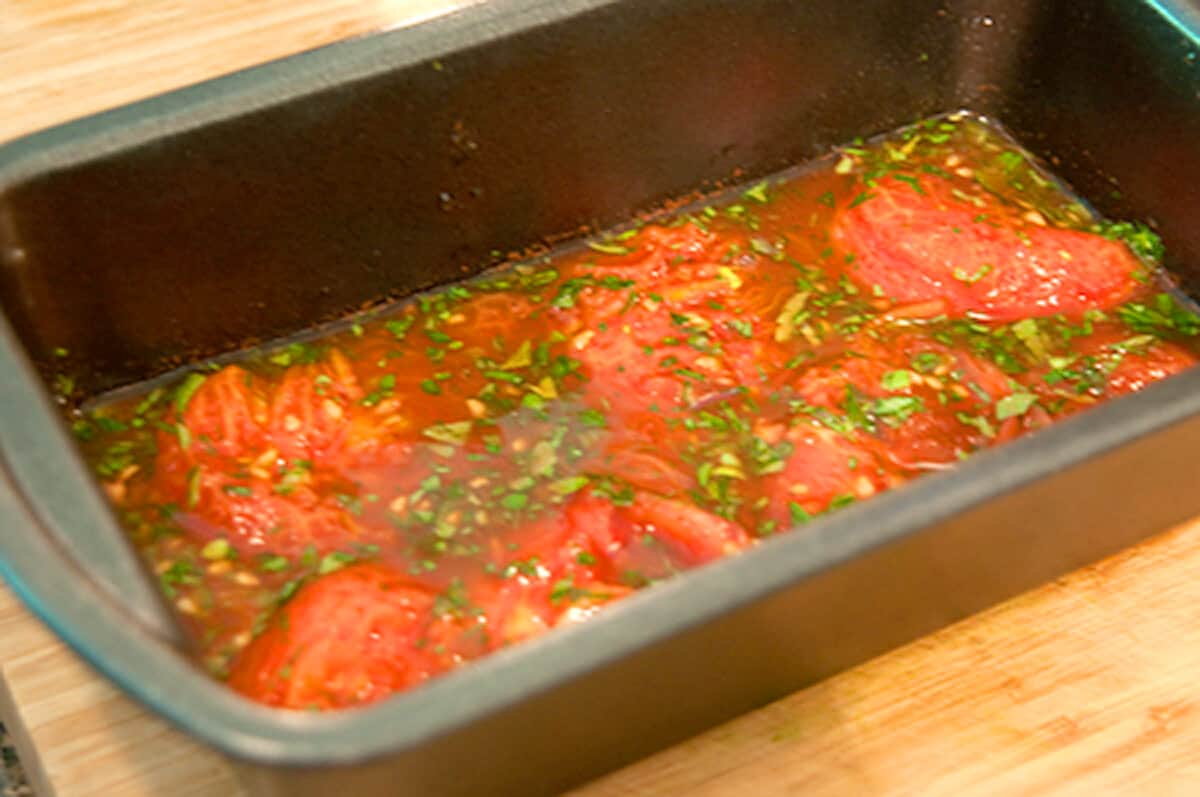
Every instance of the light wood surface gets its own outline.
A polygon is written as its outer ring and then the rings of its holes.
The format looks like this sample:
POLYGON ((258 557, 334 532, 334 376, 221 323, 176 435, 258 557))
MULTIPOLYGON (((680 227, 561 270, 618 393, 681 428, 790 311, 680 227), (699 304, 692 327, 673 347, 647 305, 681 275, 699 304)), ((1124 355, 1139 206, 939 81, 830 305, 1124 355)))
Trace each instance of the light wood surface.
MULTIPOLYGON (((1165 535, 636 764, 577 791, 575 797, 684 794, 953 795, 1200 794, 1200 622, 1200 526, 1199 521, 1165 535)), ((252 64, 369 31, 411 23, 445 9, 448 0, 90 0, 0 0, 0 140, 252 64)), ((0 586, 0 716, 18 735, 39 795, 232 795, 240 792, 222 759, 148 715, 82 664, 0 586)))
POLYGON ((75 118, 270 60, 366 33, 413 24, 479 0, 0 0, 0 141, 75 118))

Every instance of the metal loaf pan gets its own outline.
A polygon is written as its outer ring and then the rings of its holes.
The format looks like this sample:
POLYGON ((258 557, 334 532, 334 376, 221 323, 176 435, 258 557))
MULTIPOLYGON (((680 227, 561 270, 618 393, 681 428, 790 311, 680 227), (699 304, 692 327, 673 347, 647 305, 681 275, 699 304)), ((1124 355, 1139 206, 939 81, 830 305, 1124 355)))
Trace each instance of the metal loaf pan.
POLYGON ((994 115, 1107 215, 1153 220, 1165 239, 1185 289, 1200 280, 1200 115, 1196 12, 1181 2, 1034 0, 659 0, 496 0, 421 26, 339 44, 38 134, 0 148, 0 570, 28 604, 90 662, 144 703, 236 760, 246 783, 261 794, 531 794, 555 791, 609 770, 1111 552, 1200 512, 1200 372, 1190 372, 1017 442, 627 600, 592 622, 507 651, 373 708, 324 716, 277 712, 247 703, 204 675, 177 650, 171 626, 71 443, 47 388, 56 370, 70 370, 82 395, 134 381, 187 360, 289 333, 371 301, 458 277, 508 251, 616 221, 730 177, 761 175, 929 114, 964 107, 994 115))

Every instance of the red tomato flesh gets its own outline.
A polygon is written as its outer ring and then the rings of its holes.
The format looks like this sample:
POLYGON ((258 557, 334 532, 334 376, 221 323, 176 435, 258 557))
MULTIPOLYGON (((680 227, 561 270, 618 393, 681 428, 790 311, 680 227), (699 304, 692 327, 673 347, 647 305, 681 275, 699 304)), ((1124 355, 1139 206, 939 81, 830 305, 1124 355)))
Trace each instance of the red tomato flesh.
POLYGON ((1014 210, 979 189, 963 189, 944 178, 928 175, 906 182, 887 177, 871 190, 872 198, 842 212, 832 232, 840 247, 854 259, 847 272, 859 285, 869 289, 880 288, 884 294, 900 302, 944 301, 951 312, 1004 320, 1108 308, 1133 295, 1145 268, 1122 243, 1076 230, 1059 229, 1028 221, 1014 210))

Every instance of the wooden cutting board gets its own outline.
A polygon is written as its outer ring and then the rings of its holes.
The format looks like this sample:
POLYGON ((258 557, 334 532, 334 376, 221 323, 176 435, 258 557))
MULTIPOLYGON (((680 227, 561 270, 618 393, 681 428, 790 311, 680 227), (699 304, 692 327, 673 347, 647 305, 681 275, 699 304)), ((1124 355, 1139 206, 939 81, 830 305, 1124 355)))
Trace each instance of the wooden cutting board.
MULTIPOLYGON (((1200 794, 1200 641, 1200 520, 769 706, 578 790, 574 797, 633 795, 861 795, 1200 794)), ((450 0, 154 0, 0 0, 0 140, 252 64, 371 30, 411 23, 451 7, 450 0)), ((235 795, 241 793, 226 762, 140 709, 82 663, 0 586, 0 717, 15 733, 38 795, 128 797, 134 795, 235 795)))

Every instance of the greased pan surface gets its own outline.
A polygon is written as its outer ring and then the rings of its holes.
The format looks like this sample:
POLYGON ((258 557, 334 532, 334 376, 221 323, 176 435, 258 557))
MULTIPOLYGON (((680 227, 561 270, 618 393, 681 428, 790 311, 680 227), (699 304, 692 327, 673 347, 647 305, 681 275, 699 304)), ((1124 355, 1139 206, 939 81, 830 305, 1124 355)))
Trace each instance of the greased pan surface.
POLYGON ((287 716, 252 707, 213 684, 131 614, 156 622, 153 593, 132 594, 128 553, 93 490, 32 370, 61 345, 89 364, 79 389, 91 391, 145 376, 181 359, 292 331, 367 300, 458 276, 460 266, 487 262, 491 249, 518 249, 590 222, 608 223, 743 169, 757 175, 818 154, 835 144, 962 104, 995 115, 1107 214, 1156 219, 1186 281, 1199 234, 1184 221, 1197 210, 1194 87, 1185 8, 1158 4, 871 3, 848 11, 833 3, 624 3, 498 3, 419 28, 343 44, 26 139, 0 151, 4 313, 14 330, 0 350, 9 379, 0 392, 0 446, 7 468, 3 562, 6 576, 68 641, 133 693, 199 736, 246 762, 245 777, 265 793, 319 793, 332 787, 447 792, 551 791, 621 763, 1111 551, 1200 510, 1190 503, 1195 374, 1185 376, 823 522, 799 534, 637 597, 593 623, 505 654, 377 708, 335 717, 287 716), (103 591, 80 590, 81 561, 103 591))

